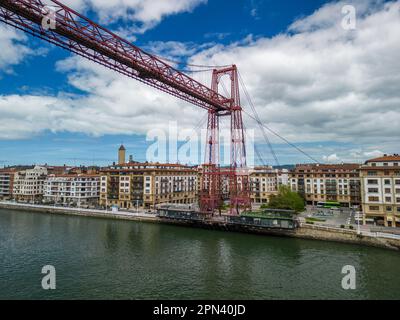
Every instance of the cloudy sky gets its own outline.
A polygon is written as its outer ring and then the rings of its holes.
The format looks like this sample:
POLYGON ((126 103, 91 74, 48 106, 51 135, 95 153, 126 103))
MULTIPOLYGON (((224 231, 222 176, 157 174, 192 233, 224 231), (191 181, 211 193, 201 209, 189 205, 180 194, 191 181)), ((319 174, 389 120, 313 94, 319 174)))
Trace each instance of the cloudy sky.
MULTIPOLYGON (((176 67, 190 69, 186 64, 213 65, 237 64, 258 113, 264 124, 320 162, 358 162, 385 153, 398 153, 400 148, 400 1, 373 1, 366 0, 339 2, 300 0, 296 1, 246 0, 231 1, 219 0, 71 0, 64 2, 149 52, 177 62, 176 67), (356 9, 356 21, 352 20, 343 7, 350 4, 356 9)), ((108 164, 115 160, 117 147, 123 143, 136 160, 146 161, 146 151, 153 142, 145 139, 156 129, 166 131, 173 121, 177 122, 179 132, 189 128, 205 127, 204 111, 100 66, 0 24, 0 165, 36 163, 69 164, 108 164)), ((309 158, 267 131, 280 164, 311 162, 309 158)), ((257 124, 249 116, 244 116, 246 128, 254 131, 257 148, 265 163, 276 164, 257 124)), ((211 72, 197 72, 190 75, 209 86, 211 72)), ((249 103, 242 95, 243 107, 251 114, 249 103)))

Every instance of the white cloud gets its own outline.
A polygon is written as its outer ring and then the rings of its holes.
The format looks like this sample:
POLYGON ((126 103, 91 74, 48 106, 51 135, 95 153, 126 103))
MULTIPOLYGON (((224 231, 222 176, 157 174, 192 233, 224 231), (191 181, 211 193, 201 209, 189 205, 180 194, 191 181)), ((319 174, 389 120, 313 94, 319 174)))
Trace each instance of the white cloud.
POLYGON ((207 3, 207 0, 112 0, 75 0, 68 5, 81 12, 87 10, 92 10, 98 15, 101 24, 110 24, 119 21, 126 23, 129 28, 122 32, 125 33, 129 30, 134 33, 142 33, 160 23, 162 19, 168 16, 180 13, 190 12, 198 6, 207 3))
POLYGON ((171 96, 159 93, 153 89, 133 80, 118 74, 92 62, 79 57, 74 57, 58 62, 57 69, 61 72, 68 72, 68 82, 74 87, 83 91, 84 95, 68 95, 61 93, 57 96, 45 96, 23 95, 0 96, 0 112, 3 124, 0 128, 0 139, 15 139, 28 138, 32 135, 48 130, 54 132, 81 132, 91 135, 98 136, 106 134, 146 134, 149 130, 158 128, 167 129, 169 121, 179 121, 179 126, 183 128, 193 128, 204 115, 206 111, 202 112, 195 107, 186 104, 171 96))
POLYGON ((25 44, 26 36, 23 34, 10 27, 0 24, 0 42, 1 46, 0 55, 0 77, 2 76, 1 73, 9 73, 13 72, 12 66, 16 65, 22 62, 24 58, 28 55, 34 53, 25 44))
POLYGON ((375 151, 365 152, 364 151, 364 156, 368 158, 377 158, 383 156, 384 154, 383 152, 378 150, 373 150, 375 151))
POLYGON ((400 61, 397 56, 400 51, 400 2, 390 2, 379 6, 370 4, 367 11, 365 1, 359 9, 362 14, 358 17, 357 30, 348 32, 340 27, 341 11, 344 2, 327 5, 309 17, 294 23, 291 28, 292 34, 281 34, 275 37, 252 40, 247 44, 234 44, 226 47, 218 46, 205 51, 192 58, 191 63, 225 64, 236 61, 262 119, 274 129, 295 142, 332 141, 361 144, 384 144, 399 140, 400 110, 400 61))
MULTIPOLYGON (((356 31, 346 31, 338 27, 342 3, 327 5, 312 15, 292 24, 288 33, 278 35, 272 38, 259 38, 255 40, 250 36, 240 42, 227 46, 217 45, 204 49, 190 59, 191 64, 222 65, 236 62, 252 96, 263 121, 282 135, 295 142, 335 141, 347 145, 341 150, 314 148, 313 153, 332 161, 370 157, 375 150, 382 150, 386 153, 398 152, 400 117, 400 61, 397 56, 400 51, 400 1, 377 5, 361 6, 356 31), (352 150, 358 146, 359 151, 352 150)), ((129 133, 144 133, 153 128, 166 128, 169 120, 178 120, 181 127, 194 127, 204 115, 204 111, 80 58, 70 58, 58 64, 59 71, 68 72, 70 84, 84 91, 84 96, 66 96, 61 93, 58 97, 12 96, 0 96, 0 112, 8 126, 0 127, 0 139, 26 137, 44 130, 82 132, 95 135, 129 133)), ((155 48, 172 56, 190 55, 198 51, 190 46, 174 42, 154 43, 155 48)), ((109 4, 98 1, 97 5, 106 8, 109 4)), ((116 18, 122 14, 115 12, 116 18)), ((152 21, 151 15, 146 21, 152 21)))
POLYGON ((331 163, 336 163, 340 162, 341 159, 336 155, 338 154, 332 154, 328 156, 323 156, 323 160, 326 162, 331 163))

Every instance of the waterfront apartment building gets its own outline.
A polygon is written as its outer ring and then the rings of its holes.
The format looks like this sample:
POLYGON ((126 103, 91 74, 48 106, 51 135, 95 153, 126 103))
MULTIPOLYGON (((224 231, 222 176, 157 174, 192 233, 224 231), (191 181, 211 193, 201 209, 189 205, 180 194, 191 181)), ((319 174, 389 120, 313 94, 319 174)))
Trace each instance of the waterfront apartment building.
POLYGON ((43 197, 44 190, 44 186, 48 171, 46 167, 36 166, 32 169, 28 169, 16 172, 14 175, 13 188, 13 198, 19 201, 27 201, 32 202, 37 201, 41 201, 43 197))
POLYGON ((250 195, 252 203, 261 204, 267 204, 271 195, 278 193, 278 176, 276 171, 271 167, 265 166, 267 167, 256 167, 250 171, 250 195))
POLYGON ((198 173, 197 168, 190 167, 178 164, 139 163, 135 162, 115 165, 101 170, 100 201, 100 205, 105 206, 115 206, 126 209, 139 208, 139 207, 148 209, 153 208, 158 204, 165 203, 190 204, 197 202, 198 173))
POLYGON ((44 201, 48 203, 55 203, 66 204, 75 206, 86 205, 98 205, 100 196, 100 176, 93 174, 66 174, 62 175, 49 175, 45 181, 44 192, 44 201))
POLYGON ((400 227, 400 156, 397 154, 393 155, 385 155, 381 157, 369 160, 360 168, 360 172, 362 189, 362 201, 364 214, 364 225, 367 221, 379 225, 383 225, 389 227, 400 227))
POLYGON ((359 174, 359 164, 307 164, 303 165, 298 165, 290 172, 290 186, 292 190, 301 194, 309 205, 316 205, 320 202, 337 202, 344 207, 357 207, 361 205, 361 184, 359 174))
POLYGON ((7 200, 12 198, 13 191, 13 187, 15 170, 13 169, 0 169, 0 199, 3 200, 3 199, 7 200))
POLYGON ((286 169, 274 169, 269 166, 263 166, 261 167, 256 167, 249 172, 250 178, 250 192, 251 202, 257 204, 268 204, 271 195, 278 195, 279 187, 283 185, 289 185, 289 171, 286 169))

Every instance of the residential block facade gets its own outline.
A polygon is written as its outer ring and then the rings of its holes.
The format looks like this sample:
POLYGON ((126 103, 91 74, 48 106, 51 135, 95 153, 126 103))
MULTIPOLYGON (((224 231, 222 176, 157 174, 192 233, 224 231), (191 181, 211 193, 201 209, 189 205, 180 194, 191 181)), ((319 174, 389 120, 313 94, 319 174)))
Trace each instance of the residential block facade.
POLYGON ((82 174, 69 174, 67 175, 49 175, 45 181, 44 192, 44 202, 56 203, 80 205, 85 204, 97 205, 99 203, 100 193, 100 175, 82 174))
POLYGON ((41 201, 43 197, 45 181, 47 177, 48 172, 46 167, 36 166, 32 169, 29 169, 16 172, 14 175, 13 192, 13 196, 16 200, 25 201, 41 201))
POLYGON ((100 201, 100 205, 105 206, 116 206, 127 209, 143 207, 148 209, 153 208, 158 204, 165 203, 170 203, 191 204, 197 202, 197 197, 198 177, 196 168, 175 164, 138 163, 131 163, 114 165, 101 171, 100 201))
POLYGON ((257 167, 250 171, 250 195, 252 203, 261 204, 267 204, 271 195, 278 193, 278 180, 277 173, 270 167, 257 167))
POLYGON ((15 171, 11 169, 0 169, 0 199, 11 199, 12 197, 13 191, 14 177, 15 171))
POLYGON ((363 210, 365 214, 364 219, 364 224, 368 221, 388 227, 400 227, 400 156, 396 154, 391 156, 387 155, 382 157, 369 160, 360 168, 360 173, 362 184, 362 196, 363 210))
POLYGON ((289 171, 286 169, 274 169, 268 166, 263 167, 256 167, 250 171, 250 192, 251 202, 257 204, 267 204, 271 196, 278 194, 279 188, 282 185, 289 185, 289 171))
POLYGON ((361 189, 359 173, 359 164, 309 164, 304 165, 298 165, 290 172, 290 186, 292 190, 300 193, 309 205, 316 205, 320 202, 330 202, 328 201, 338 202, 344 207, 349 207, 360 206, 361 202, 361 189))

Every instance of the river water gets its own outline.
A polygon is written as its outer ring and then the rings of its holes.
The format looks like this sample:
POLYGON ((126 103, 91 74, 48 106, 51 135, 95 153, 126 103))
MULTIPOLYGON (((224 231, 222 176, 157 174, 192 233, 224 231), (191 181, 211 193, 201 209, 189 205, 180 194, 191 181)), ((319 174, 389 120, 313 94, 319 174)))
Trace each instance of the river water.
POLYGON ((400 299, 400 253, 388 250, 344 244, 223 232, 147 223, 21 212, 9 210, 0 210, 0 299, 298 299, 400 299), (44 265, 53 265, 56 270, 56 290, 43 290, 41 285, 42 277, 41 270, 44 265), (341 272, 344 265, 353 265, 357 273, 355 290, 344 290, 341 285, 343 276, 341 272))

